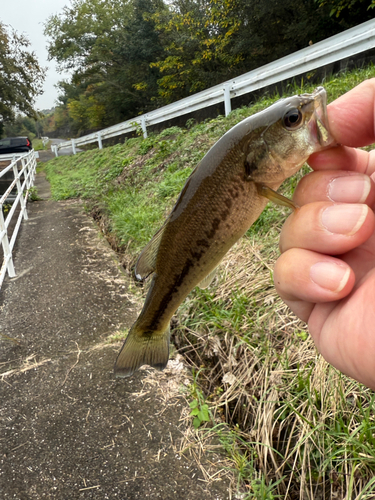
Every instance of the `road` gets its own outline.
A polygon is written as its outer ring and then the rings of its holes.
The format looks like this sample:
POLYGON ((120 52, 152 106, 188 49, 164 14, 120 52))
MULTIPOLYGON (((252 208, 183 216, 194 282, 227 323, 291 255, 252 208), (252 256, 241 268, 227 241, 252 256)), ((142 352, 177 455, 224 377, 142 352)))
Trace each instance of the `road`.
POLYGON ((183 392, 189 393, 187 374, 178 358, 163 372, 147 369, 141 370, 130 379, 115 380, 113 376, 113 364, 122 343, 109 343, 108 336, 131 326, 140 308, 140 302, 134 295, 114 253, 99 234, 97 228, 80 203, 72 200, 58 202, 51 200, 49 186, 41 172, 35 182, 42 200, 29 204, 29 219, 23 223, 15 256, 16 278, 6 281, 0 295, 1 324, 0 339, 0 415, 1 437, 0 470, 0 499, 37 500, 43 499, 96 500, 226 500, 230 497, 228 480, 219 455, 203 453, 190 429, 189 407, 183 396, 183 392), (193 452, 179 453, 185 446, 193 452), (216 481, 209 482, 204 470, 216 481), (190 436, 188 444, 183 444, 184 436, 190 436))
MULTIPOLYGON (((50 148, 48 150, 44 151, 43 150, 39 151, 39 154, 40 160, 44 162, 55 157, 54 153, 52 152, 50 148)), ((67 147, 69 148, 64 148, 58 151, 58 155, 61 156, 68 156, 73 154, 73 151, 71 147, 67 147)), ((52 138, 50 141, 51 145, 57 145, 61 143, 66 141, 66 139, 52 138)), ((83 150, 79 148, 75 148, 77 152, 82 152, 83 150)))

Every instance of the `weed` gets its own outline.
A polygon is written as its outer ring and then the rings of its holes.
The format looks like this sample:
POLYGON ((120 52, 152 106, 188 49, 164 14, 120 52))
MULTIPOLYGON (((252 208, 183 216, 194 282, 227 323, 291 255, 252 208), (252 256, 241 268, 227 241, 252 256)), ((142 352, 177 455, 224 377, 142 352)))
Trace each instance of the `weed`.
POLYGON ((32 202, 35 201, 40 201, 41 199, 38 194, 38 192, 36 186, 33 186, 29 188, 28 193, 28 200, 32 202))
POLYGON ((153 135, 149 135, 147 138, 142 141, 139 147, 138 154, 143 155, 147 154, 154 146, 155 144, 155 139, 153 135))
POLYGON ((207 404, 200 404, 199 400, 194 399, 190 404, 190 408, 192 409, 190 416, 194 417, 193 422, 194 427, 197 429, 203 422, 207 422, 210 421, 209 410, 209 408, 207 404))
POLYGON ((138 136, 142 136, 143 135, 143 131, 142 127, 140 123, 136 121, 131 122, 131 124, 134 127, 136 135, 138 136))
POLYGON ((32 141, 33 148, 35 151, 46 150, 47 148, 47 143, 44 147, 42 139, 34 138, 32 141))
POLYGON ((189 416, 193 417, 193 425, 196 430, 205 422, 209 422, 211 420, 210 415, 208 404, 205 402, 205 398, 198 385, 196 382, 197 377, 200 373, 195 374, 193 370, 193 378, 196 380, 191 384, 190 389, 192 400, 190 404, 191 411, 189 416))
POLYGON ((188 130, 192 128, 196 122, 197 121, 193 118, 191 118, 187 120, 185 125, 188 130))
POLYGON ((129 330, 127 329, 123 329, 125 330, 120 330, 114 333, 107 337, 106 342, 110 344, 114 343, 123 342, 125 338, 126 338, 129 330))
POLYGON ((167 137, 182 134, 184 133, 184 130, 179 127, 175 126, 168 128, 163 130, 158 136, 159 139, 165 137, 167 137))
POLYGON ((10 203, 5 202, 2 206, 2 211, 4 216, 6 216, 12 207, 12 204, 10 203))

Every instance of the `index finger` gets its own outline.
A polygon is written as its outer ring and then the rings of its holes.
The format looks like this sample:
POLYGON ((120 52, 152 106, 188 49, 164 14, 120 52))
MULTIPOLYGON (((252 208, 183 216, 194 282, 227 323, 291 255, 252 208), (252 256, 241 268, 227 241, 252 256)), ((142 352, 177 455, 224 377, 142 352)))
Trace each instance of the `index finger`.
POLYGON ((337 99, 330 104, 327 109, 329 125, 332 134, 338 144, 353 147, 362 147, 371 144, 375 141, 375 78, 363 82, 347 93, 337 99))
POLYGON ((372 144, 375 140, 375 77, 362 83, 330 104, 327 110, 329 125, 332 134, 339 146, 333 147, 310 156, 308 162, 311 167, 316 170, 335 169, 355 171, 371 175, 375 172, 375 151, 369 152, 353 148, 372 144))

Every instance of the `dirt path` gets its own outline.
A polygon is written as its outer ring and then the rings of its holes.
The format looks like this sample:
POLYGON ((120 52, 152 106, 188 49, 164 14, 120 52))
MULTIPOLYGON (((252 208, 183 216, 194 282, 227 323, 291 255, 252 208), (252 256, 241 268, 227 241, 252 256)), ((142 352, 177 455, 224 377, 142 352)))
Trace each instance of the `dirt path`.
MULTIPOLYGON (((1 325, 0 332, 0 499, 135 499, 192 500, 199 499, 216 500, 228 498, 226 480, 207 484, 195 460, 179 454, 181 439, 186 426, 180 419, 187 411, 187 403, 178 393, 178 388, 185 376, 177 362, 163 375, 145 369, 129 380, 115 380, 111 371, 120 344, 106 343, 109 335, 131 324, 139 306, 133 302, 126 277, 122 275, 115 256, 98 234, 94 225, 78 203, 49 201, 49 187, 43 177, 37 176, 38 190, 45 200, 28 204, 29 220, 23 223, 16 249, 15 266, 17 277, 12 280, 6 279, 0 294, 1 325)), ((202 464, 208 468, 208 460, 219 462, 219 457, 207 456, 202 464)))

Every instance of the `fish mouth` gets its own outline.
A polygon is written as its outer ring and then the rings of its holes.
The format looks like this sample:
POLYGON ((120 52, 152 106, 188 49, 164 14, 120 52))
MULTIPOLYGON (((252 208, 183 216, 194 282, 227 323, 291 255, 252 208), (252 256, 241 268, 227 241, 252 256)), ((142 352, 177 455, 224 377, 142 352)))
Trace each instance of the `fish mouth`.
POLYGON ((322 148, 325 148, 334 144, 335 141, 330 131, 329 126, 327 112, 327 95, 326 90, 322 87, 317 87, 314 92, 310 94, 310 98, 312 97, 314 101, 314 117, 315 119, 311 121, 311 125, 313 128, 314 135, 316 136, 317 140, 322 148))

